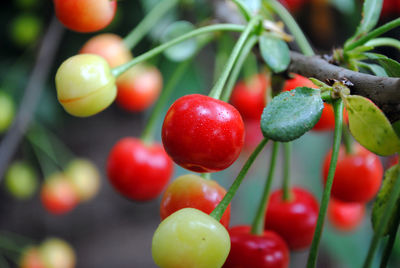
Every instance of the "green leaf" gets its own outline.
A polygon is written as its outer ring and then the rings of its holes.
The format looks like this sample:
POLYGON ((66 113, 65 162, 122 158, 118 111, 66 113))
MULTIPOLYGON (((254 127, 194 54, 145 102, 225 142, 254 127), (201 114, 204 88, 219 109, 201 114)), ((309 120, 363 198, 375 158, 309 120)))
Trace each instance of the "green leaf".
POLYGON ((264 110, 261 119, 261 128, 264 136, 275 141, 288 142, 296 139, 311 129, 319 120, 324 106, 320 94, 320 90, 304 87, 299 87, 288 92, 284 92, 272 99, 272 100, 264 110))
POLYGON ((290 62, 290 52, 288 47, 286 43, 282 40, 277 37, 270 34, 265 34, 259 37, 259 43, 261 54, 264 60, 267 65, 273 72, 277 73, 282 72, 286 70, 290 62))
POLYGON ((400 77, 400 63, 396 61, 391 59, 384 55, 376 53, 365 53, 363 54, 369 58, 369 59, 377 61, 385 70, 387 74, 391 77, 400 77))
POLYGON ((380 109, 370 100, 361 96, 353 95, 347 97, 345 100, 346 108, 348 112, 350 130, 354 138, 363 146, 376 154, 384 156, 392 155, 400 150, 400 141, 389 121, 380 109))
POLYGON ((396 121, 396 122, 392 124, 392 126, 397 135, 400 137, 400 120, 396 121))
POLYGON ((358 66, 363 68, 371 72, 377 76, 384 77, 388 77, 388 74, 386 72, 384 68, 376 64, 369 64, 361 62, 358 62, 357 64, 358 66))
MULTIPOLYGON (((399 165, 395 165, 386 171, 384 177, 383 184, 377 196, 373 206, 371 221, 372 219, 372 224, 374 231, 376 231, 380 221, 382 218, 388 201, 396 180, 398 178, 400 170, 399 165)), ((383 234, 383 236, 387 235, 390 231, 393 226, 395 218, 392 216, 387 225, 383 234)), ((398 211, 400 203, 400 199, 398 197, 394 211, 398 211)))
POLYGON ((347 46, 347 43, 351 43, 360 37, 366 34, 372 29, 375 27, 379 19, 382 7, 383 1, 384 0, 365 0, 363 6, 362 14, 363 16, 361 21, 354 35, 346 44, 347 46))
MULTIPOLYGON (((173 61, 177 61, 178 62, 183 61, 189 58, 196 52, 197 46, 197 42, 194 38, 182 42, 169 48, 164 51, 164 55, 168 58, 173 61)), ((161 38, 161 41, 164 43, 169 41, 180 36, 189 32, 195 30, 195 26, 189 22, 185 21, 177 21, 168 26, 164 34, 161 38)))
POLYGON ((336 8, 342 13, 350 15, 355 11, 355 3, 354 1, 344 0, 329 0, 330 4, 336 8))
POLYGON ((244 1, 238 0, 232 0, 232 2, 234 2, 238 8, 239 10, 246 20, 247 21, 249 21, 251 18, 251 12, 248 8, 243 2, 244 1))

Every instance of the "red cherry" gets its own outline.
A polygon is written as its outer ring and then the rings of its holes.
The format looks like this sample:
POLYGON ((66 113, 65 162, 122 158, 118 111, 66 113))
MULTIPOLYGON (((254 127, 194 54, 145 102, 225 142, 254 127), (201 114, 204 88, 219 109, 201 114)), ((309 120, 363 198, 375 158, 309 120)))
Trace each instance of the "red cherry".
POLYGON ((338 200, 331 198, 328 208, 328 215, 329 219, 333 226, 342 231, 349 231, 353 230, 360 225, 364 217, 365 213, 365 204, 361 203, 349 203, 338 200))
POLYGON ((231 100, 232 105, 237 108, 241 115, 245 118, 249 118, 254 119, 259 121, 264 108, 266 105, 266 94, 269 83, 265 74, 258 74, 251 77, 250 81, 240 81, 235 87, 232 93, 231 100))
MULTIPOLYGON (((334 198, 347 202, 368 202, 375 196, 380 187, 383 174, 383 168, 380 160, 377 156, 360 145, 357 144, 353 149, 355 151, 351 154, 346 154, 345 148, 342 146, 340 150, 331 193, 334 198)), ((331 149, 326 156, 323 165, 323 176, 325 183, 327 178, 331 157, 331 149)))
POLYGON ((159 70, 153 66, 146 66, 140 65, 132 68, 117 79, 118 92, 116 100, 117 104, 122 108, 128 111, 143 111, 154 103, 158 97, 161 91, 163 85, 162 80, 162 76, 159 70))
POLYGON ((271 231, 266 231, 261 235, 257 235, 251 234, 251 226, 235 226, 229 230, 231 241, 231 249, 223 268, 237 268, 241 267, 262 268, 285 268, 289 266, 289 258, 290 260, 289 250, 284 240, 277 234, 271 231))
POLYGON ((79 32, 92 32, 100 30, 109 25, 115 15, 117 4, 117 0, 54 0, 55 10, 58 19, 69 29, 79 32))
MULTIPOLYGON (((160 214, 162 219, 164 219, 174 212, 184 208, 195 208, 202 211, 207 214, 210 214, 223 198, 227 191, 214 180, 208 180, 193 174, 188 174, 179 177, 169 185, 162 198, 160 208, 160 214)), ((230 215, 230 204, 224 213, 220 221, 227 229, 229 225, 230 215)))
POLYGON ((296 74, 292 74, 294 78, 286 80, 285 85, 284 83, 283 91, 289 91, 294 89, 297 87, 303 87, 318 88, 317 86, 312 83, 309 79, 303 76, 296 74))
POLYGON ((249 119, 245 120, 244 119, 245 131, 245 135, 244 150, 249 152, 253 151, 263 138, 263 136, 260 125, 260 120, 249 119))
POLYGON ((68 179, 62 174, 55 174, 48 178, 43 185, 41 192, 41 199, 42 203, 46 210, 53 214, 62 214, 68 212, 74 208, 78 204, 79 200, 78 194, 74 187, 68 179))
POLYGON ((162 139, 164 147, 167 152, 177 164, 187 169, 197 172, 216 172, 227 168, 238 158, 244 143, 244 124, 239 112, 231 105, 222 101, 207 96, 196 94, 192 94, 180 98, 174 102, 167 112, 162 128, 162 139))
POLYGON ((45 268, 45 264, 41 257, 40 251, 35 247, 29 247, 23 251, 21 258, 19 261, 19 268, 45 268))
POLYGON ((304 189, 297 187, 291 189, 291 199, 287 201, 283 200, 283 190, 278 190, 272 193, 269 200, 265 220, 265 229, 274 231, 281 236, 292 250, 298 250, 308 248, 312 241, 317 220, 319 211, 319 206, 318 202, 312 194, 304 189))
POLYGON ((127 62, 132 59, 132 55, 128 48, 125 45, 122 38, 120 36, 113 34, 107 33, 95 36, 90 39, 84 44, 79 53, 82 54, 95 54, 100 56, 104 58, 109 64, 112 68, 123 64, 127 62))
MULTIPOLYGON (((335 120, 334 111, 332 105, 325 103, 324 104, 324 108, 322 112, 321 117, 317 123, 313 128, 312 130, 315 131, 333 131, 335 127, 335 120)), ((348 123, 348 115, 346 109, 344 109, 343 112, 343 118, 344 122, 348 123)))
POLYGON ((140 201, 150 200, 156 198, 163 190, 170 179, 173 171, 173 164, 171 160, 165 152, 162 146, 158 144, 148 145, 144 144, 141 140, 134 138, 127 137, 122 139, 112 148, 107 161, 107 171, 109 180, 115 189, 124 196, 133 200, 140 201))

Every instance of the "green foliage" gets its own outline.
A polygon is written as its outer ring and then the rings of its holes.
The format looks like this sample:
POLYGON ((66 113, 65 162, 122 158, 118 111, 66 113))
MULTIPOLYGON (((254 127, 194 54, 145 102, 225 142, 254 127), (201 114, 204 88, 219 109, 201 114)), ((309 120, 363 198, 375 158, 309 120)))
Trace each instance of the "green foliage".
POLYGON ((286 70, 290 62, 290 52, 288 46, 284 41, 277 37, 273 35, 269 34, 263 34, 259 39, 259 43, 261 54, 264 60, 267 65, 273 72, 277 73, 282 72, 286 70))

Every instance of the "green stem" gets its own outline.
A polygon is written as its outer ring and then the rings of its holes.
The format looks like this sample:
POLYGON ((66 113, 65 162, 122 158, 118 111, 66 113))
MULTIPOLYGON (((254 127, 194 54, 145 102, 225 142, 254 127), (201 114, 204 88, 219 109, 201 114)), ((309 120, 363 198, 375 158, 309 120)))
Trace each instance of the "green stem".
POLYGON ((211 180, 211 173, 202 173, 200 176, 205 179, 207 180, 211 180))
POLYGON ((274 176, 276 164, 276 162, 279 146, 279 142, 274 142, 273 144, 273 148, 271 153, 271 157, 270 161, 269 170, 263 193, 259 204, 258 207, 256 215, 253 221, 251 232, 253 234, 260 235, 263 233, 264 229, 265 218, 266 210, 268 203, 268 199, 272 183, 274 176))
POLYGON ((135 58, 129 62, 122 65, 116 67, 112 69, 112 73, 116 78, 125 72, 130 68, 139 63, 147 60, 161 53, 166 49, 186 40, 200 35, 212 32, 219 31, 233 31, 240 32, 244 30, 244 26, 240 25, 232 24, 214 24, 216 25, 207 26, 194 30, 181 36, 174 39, 154 48, 143 54, 135 58))
POLYGON ((369 248, 368 253, 363 265, 363 268, 367 268, 371 267, 371 266, 379 241, 383 234, 387 225, 388 225, 390 219, 393 213, 392 212, 394 209, 397 201, 400 194, 400 172, 399 172, 388 201, 384 210, 383 217, 380 219, 379 224, 374 234, 369 248))
POLYGON ((250 156, 240 171, 238 175, 233 183, 224 197, 214 210, 212 211, 210 215, 214 218, 219 221, 234 196, 246 174, 258 155, 268 142, 268 138, 264 138, 255 149, 250 156))
POLYGON ((40 147, 38 147, 36 143, 31 142, 32 148, 35 155, 38 161, 40 167, 42 171, 43 175, 45 179, 58 170, 57 164, 53 164, 55 163, 51 161, 47 161, 51 158, 44 154, 40 147))
POLYGON ((238 58, 236 63, 233 68, 225 87, 221 100, 228 102, 232 93, 234 87, 238 77, 240 73, 240 71, 250 52, 256 43, 257 43, 258 39, 256 36, 253 36, 248 39, 241 52, 238 58))
POLYGON ((398 18, 381 26, 372 31, 355 41, 348 44, 344 47, 344 51, 345 53, 365 44, 369 40, 381 35, 386 32, 390 30, 399 26, 400 26, 400 18, 398 18))
POLYGON ((318 249, 320 241, 329 200, 333 182, 341 141, 343 121, 343 101, 340 99, 336 99, 333 104, 335 117, 335 126, 333 146, 330 165, 329 168, 328 175, 323 194, 317 222, 315 231, 309 254, 307 264, 307 268, 313 268, 316 266, 316 262, 318 253, 318 249))
POLYGON ((350 132, 348 128, 346 123, 343 123, 343 139, 345 147, 346 153, 347 154, 349 155, 353 153, 353 143, 350 132))
POLYGON ((210 92, 208 96, 218 99, 221 97, 221 94, 225 84, 240 53, 247 40, 256 27, 259 23, 262 17, 259 16, 255 16, 250 20, 245 29, 241 35, 234 48, 228 60, 220 77, 210 92))
POLYGON ((263 3, 271 8, 274 12, 278 14, 294 37, 300 49, 304 55, 309 56, 313 56, 314 52, 312 48, 300 27, 299 27, 297 23, 290 13, 286 10, 284 6, 277 1, 275 0, 263 0, 263 3))
POLYGON ((392 38, 382 37, 384 38, 378 38, 370 40, 364 44, 366 45, 364 46, 370 46, 374 47, 381 46, 390 46, 400 50, 400 41, 396 39, 392 38))
POLYGON ((177 4, 179 0, 163 0, 158 3, 134 29, 124 38, 124 42, 126 46, 129 50, 133 49, 136 45, 161 18, 172 8, 177 4))
POLYGON ((381 262, 380 267, 383 268, 387 267, 390 257, 396 239, 399 226, 400 222, 400 209, 398 209, 396 213, 396 217, 394 223, 393 228, 390 230, 389 239, 386 245, 381 262))
POLYGON ((285 142, 287 143, 283 143, 284 151, 284 159, 283 178, 283 182, 282 186, 283 192, 283 201, 287 201, 291 199, 290 185, 290 166, 291 158, 292 146, 291 142, 285 142))

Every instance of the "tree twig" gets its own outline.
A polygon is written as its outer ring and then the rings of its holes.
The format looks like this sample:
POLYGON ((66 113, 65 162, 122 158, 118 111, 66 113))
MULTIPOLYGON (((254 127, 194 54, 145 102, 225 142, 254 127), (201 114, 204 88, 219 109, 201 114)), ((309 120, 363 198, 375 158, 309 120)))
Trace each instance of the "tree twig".
POLYGON ((42 41, 34 67, 27 83, 22 101, 21 101, 19 110, 12 125, 0 144, 0 182, 2 179, 8 164, 17 148, 33 116, 36 106, 48 77, 56 52, 62 37, 63 29, 56 17, 53 17, 42 41))

